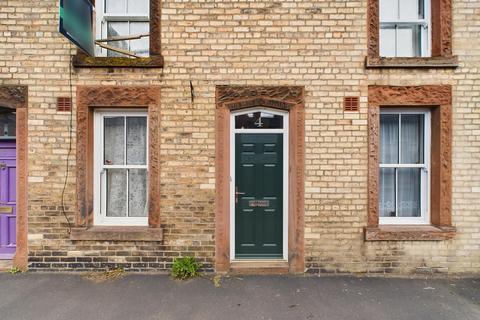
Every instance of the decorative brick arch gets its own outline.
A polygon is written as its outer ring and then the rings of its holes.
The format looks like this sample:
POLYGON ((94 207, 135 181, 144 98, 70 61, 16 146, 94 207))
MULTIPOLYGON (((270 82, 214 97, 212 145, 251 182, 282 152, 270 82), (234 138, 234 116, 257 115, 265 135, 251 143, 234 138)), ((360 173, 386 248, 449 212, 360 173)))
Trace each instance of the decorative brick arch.
POLYGON ((228 272, 230 268, 230 168, 230 115, 232 111, 256 107, 265 107, 282 110, 289 112, 289 184, 288 227, 288 261, 290 273, 303 273, 305 264, 304 253, 304 180, 305 144, 304 87, 294 86, 217 86, 216 91, 216 182, 215 209, 215 244, 216 248, 215 259, 215 268, 217 272, 228 272))
POLYGON ((17 230, 16 237, 17 246, 13 261, 13 265, 23 270, 27 270, 28 264, 27 219, 27 187, 28 173, 27 169, 28 161, 28 128, 27 124, 28 118, 28 86, 0 86, 0 106, 13 109, 16 109, 16 148, 17 174, 16 179, 17 209, 16 226, 17 230))

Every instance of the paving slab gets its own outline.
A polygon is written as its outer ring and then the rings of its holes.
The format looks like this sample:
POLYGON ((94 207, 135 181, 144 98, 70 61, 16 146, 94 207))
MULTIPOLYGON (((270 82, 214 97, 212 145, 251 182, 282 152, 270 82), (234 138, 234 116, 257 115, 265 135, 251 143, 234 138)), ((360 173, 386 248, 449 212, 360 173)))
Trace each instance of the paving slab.
POLYGON ((206 320, 223 319, 308 319, 343 320, 353 319, 384 320, 438 320, 449 319, 480 320, 480 279, 415 279, 340 277, 250 276, 218 278, 214 282, 209 276, 183 282, 175 281, 164 275, 130 274, 103 282, 93 277, 86 277, 74 274, 46 274, 30 273, 13 275, 4 272, 0 277, 0 319, 17 320, 57 320, 113 319, 117 320, 184 319, 206 320))

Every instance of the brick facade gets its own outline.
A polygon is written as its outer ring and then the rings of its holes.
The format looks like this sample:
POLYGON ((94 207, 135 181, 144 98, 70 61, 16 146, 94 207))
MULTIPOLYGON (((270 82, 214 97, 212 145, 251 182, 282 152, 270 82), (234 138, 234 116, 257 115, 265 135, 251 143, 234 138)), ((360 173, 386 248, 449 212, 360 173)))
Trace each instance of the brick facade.
MULTIPOLYGON (((69 112, 56 112, 57 97, 70 95, 69 78, 71 57, 77 51, 57 32, 58 1, 52 0, 5 0, 0 8, 0 85, 28 86, 28 242, 30 270, 87 270, 120 267, 132 270, 167 270, 176 256, 192 255, 205 265, 205 270, 213 270, 215 262, 215 144, 216 86, 299 86, 305 89, 305 153, 304 250, 306 270, 311 273, 336 273, 347 272, 408 274, 417 272, 478 273, 480 268, 480 74, 479 2, 470 0, 452 1, 452 54, 458 57, 458 68, 367 69, 364 64, 368 49, 367 14, 369 1, 163 1, 161 21, 161 50, 164 68, 73 68, 72 73, 73 103, 79 86, 159 86, 161 91, 160 122, 160 202, 162 241, 71 240, 67 222, 62 213, 62 194, 69 148, 69 112), (368 86, 399 86, 449 85, 452 89, 452 225, 457 229, 453 239, 438 241, 363 241, 368 218, 368 86), (344 96, 360 96, 360 112, 343 112, 344 96)), ((65 203, 69 222, 74 226, 79 205, 77 195, 76 105, 74 102, 73 145, 65 203)))

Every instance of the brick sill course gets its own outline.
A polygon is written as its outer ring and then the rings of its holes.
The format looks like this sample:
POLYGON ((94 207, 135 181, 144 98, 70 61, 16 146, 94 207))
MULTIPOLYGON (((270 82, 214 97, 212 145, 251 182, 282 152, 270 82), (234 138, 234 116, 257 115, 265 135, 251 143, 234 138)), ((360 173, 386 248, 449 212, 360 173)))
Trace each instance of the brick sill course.
POLYGON ((164 62, 163 56, 159 55, 151 55, 150 57, 140 58, 116 57, 91 57, 81 53, 77 53, 79 54, 75 55, 72 62, 74 67, 79 68, 163 68, 164 62))
POLYGON ((399 57, 370 57, 366 56, 365 65, 367 69, 395 68, 458 68, 458 56, 438 57, 407 57, 403 58, 399 57))
POLYGON ((452 239, 456 233, 456 228, 454 227, 421 226, 415 225, 404 225, 400 226, 389 226, 369 227, 365 228, 365 241, 440 241, 452 239))
POLYGON ((79 228, 73 228, 70 235, 70 240, 85 241, 83 240, 90 241, 163 241, 163 232, 161 228, 139 227, 121 227, 114 226, 110 227, 101 227, 79 228))

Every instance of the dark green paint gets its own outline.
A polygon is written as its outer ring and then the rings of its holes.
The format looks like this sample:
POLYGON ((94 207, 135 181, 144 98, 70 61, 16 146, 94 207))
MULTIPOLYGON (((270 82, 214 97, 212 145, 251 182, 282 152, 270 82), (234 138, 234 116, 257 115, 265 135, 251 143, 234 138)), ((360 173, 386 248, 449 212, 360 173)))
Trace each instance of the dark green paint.
POLYGON ((283 254, 283 232, 282 228, 283 222, 283 134, 235 134, 235 185, 239 193, 244 191, 245 195, 238 195, 238 200, 235 205, 235 258, 281 258, 283 254), (251 206, 251 200, 269 200, 269 205, 265 207, 259 207, 251 206))

